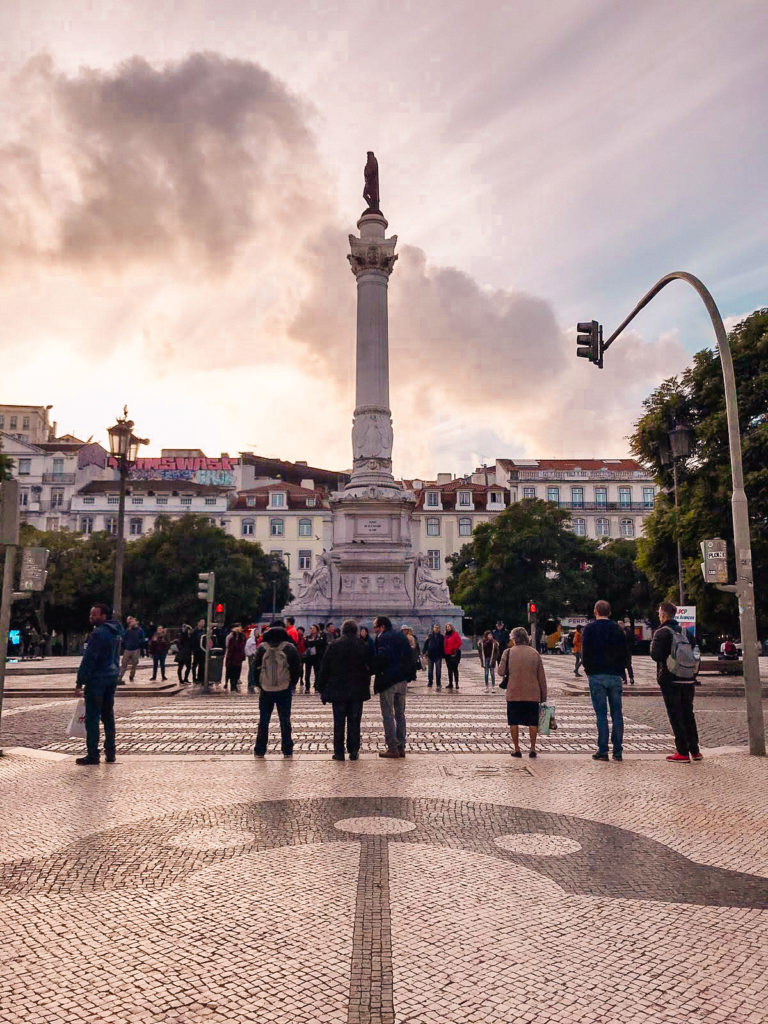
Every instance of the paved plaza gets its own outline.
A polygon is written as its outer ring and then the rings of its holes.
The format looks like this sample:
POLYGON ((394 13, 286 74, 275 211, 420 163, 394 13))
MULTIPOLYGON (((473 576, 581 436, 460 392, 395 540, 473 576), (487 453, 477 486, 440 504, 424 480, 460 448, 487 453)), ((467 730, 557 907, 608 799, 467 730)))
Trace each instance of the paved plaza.
POLYGON ((622 765, 593 763, 594 720, 586 700, 563 694, 571 659, 546 659, 561 725, 536 760, 509 758, 502 694, 485 692, 477 664, 465 659, 460 694, 429 692, 420 681, 409 697, 409 754, 404 760, 380 761, 381 726, 375 701, 367 705, 361 761, 336 763, 329 759, 330 713, 313 694, 296 696, 297 756, 251 757, 256 701, 245 695, 183 693, 171 698, 118 699, 118 763, 78 769, 70 752, 83 750, 62 735, 72 698, 8 701, 2 729, 7 756, 0 760, 0 919, 3 923, 0 1018, 3 1024, 252 1024, 258 1022, 365 1024, 625 1024, 763 1024, 768 1017, 768 763, 747 756, 739 733, 742 701, 733 698, 700 705, 708 743, 701 765, 669 766, 662 756, 672 747, 663 712, 651 698, 628 698, 626 759, 622 765))

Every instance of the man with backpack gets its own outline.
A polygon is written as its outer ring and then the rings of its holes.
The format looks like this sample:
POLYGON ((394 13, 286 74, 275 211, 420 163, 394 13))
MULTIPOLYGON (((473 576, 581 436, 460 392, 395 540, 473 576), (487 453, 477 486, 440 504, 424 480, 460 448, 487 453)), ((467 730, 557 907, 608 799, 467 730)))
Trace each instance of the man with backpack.
POLYGON ((702 760, 696 722, 693 710, 696 677, 699 669, 699 659, 691 644, 689 637, 676 621, 677 607, 670 602, 663 602, 658 609, 660 626, 653 635, 650 651, 651 658, 657 663, 657 680, 660 687, 675 740, 676 752, 666 757, 667 761, 675 763, 688 763, 702 760))
POLYGON ((302 663, 297 649, 287 633, 282 619, 274 619, 269 629, 264 633, 263 640, 256 652, 254 666, 254 680, 260 690, 259 703, 259 722, 254 749, 254 757, 265 757, 267 745, 269 725, 273 710, 277 706, 281 735, 281 749, 284 757, 292 757, 293 745, 290 714, 293 689, 302 676, 302 663))

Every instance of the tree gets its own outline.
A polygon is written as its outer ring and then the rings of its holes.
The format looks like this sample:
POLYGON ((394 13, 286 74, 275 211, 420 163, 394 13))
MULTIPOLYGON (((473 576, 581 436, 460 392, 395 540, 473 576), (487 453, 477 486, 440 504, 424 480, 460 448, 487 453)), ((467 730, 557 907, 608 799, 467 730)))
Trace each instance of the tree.
POLYGON ((637 565, 637 541, 628 539, 615 539, 601 545, 593 557, 592 576, 596 598, 607 600, 610 604, 614 618, 628 618, 633 622, 653 615, 659 599, 645 574, 637 565))
POLYGON ((0 438, 0 481, 11 479, 12 474, 11 471, 13 467, 13 460, 7 455, 2 452, 2 441, 0 438))
POLYGON ((454 602, 459 605, 474 619, 476 631, 491 627, 499 618, 509 624, 520 624, 526 621, 528 600, 535 600, 544 618, 557 618, 569 613, 583 614, 591 610, 595 597, 594 579, 586 566, 593 563, 599 548, 595 542, 575 535, 565 526, 570 514, 553 503, 531 498, 512 505, 491 522, 476 526, 471 542, 450 560, 451 574, 448 583, 454 602))
MULTIPOLYGON (((661 465, 658 446, 660 437, 677 421, 684 422, 695 431, 691 459, 679 469, 680 523, 676 523, 672 495, 662 492, 645 524, 645 538, 638 543, 638 563, 660 595, 677 601, 676 531, 679 527, 684 560, 685 589, 688 601, 697 605, 697 620, 712 630, 737 632, 739 624, 735 599, 705 584, 700 571, 700 541, 714 536, 728 539, 731 579, 735 578, 730 502, 732 486, 723 381, 718 352, 706 348, 695 355, 691 366, 678 378, 667 380, 644 401, 644 414, 637 423, 630 443, 634 456, 653 469, 664 491, 671 489, 671 470, 661 465)), ((750 522, 759 633, 768 630, 768 309, 760 309, 736 326, 729 334, 737 383, 745 485, 750 507, 750 522)))
POLYGON ((274 563, 258 544, 233 538, 220 528, 210 525, 206 518, 189 514, 177 520, 158 519, 154 532, 130 544, 126 549, 123 606, 126 611, 136 615, 143 621, 175 625, 196 620, 204 613, 205 606, 197 596, 198 572, 214 571, 216 601, 226 604, 228 621, 251 621, 271 607, 271 573, 277 573, 277 607, 281 608, 290 598, 288 572, 282 562, 274 563))

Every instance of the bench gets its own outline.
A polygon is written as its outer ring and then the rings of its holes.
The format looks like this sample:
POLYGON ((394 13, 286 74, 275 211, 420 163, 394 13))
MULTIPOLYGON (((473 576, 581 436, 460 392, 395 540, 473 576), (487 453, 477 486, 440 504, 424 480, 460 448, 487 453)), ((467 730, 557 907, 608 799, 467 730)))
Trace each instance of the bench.
POLYGON ((710 658, 706 659, 701 659, 699 673, 699 675, 743 675, 743 663, 741 659, 729 659, 710 658))

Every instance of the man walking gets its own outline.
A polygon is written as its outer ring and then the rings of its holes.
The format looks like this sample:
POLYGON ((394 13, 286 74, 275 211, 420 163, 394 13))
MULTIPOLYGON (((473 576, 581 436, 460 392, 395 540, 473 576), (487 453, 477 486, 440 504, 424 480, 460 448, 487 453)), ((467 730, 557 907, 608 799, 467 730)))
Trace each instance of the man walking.
POLYGON ((99 722, 104 724, 104 750, 106 761, 112 764, 116 758, 114 699, 118 680, 120 639, 123 635, 123 628, 120 623, 111 618, 109 605, 97 603, 90 610, 89 620, 93 628, 77 674, 76 690, 84 688, 87 755, 76 759, 76 765, 99 765, 99 722))
POLYGON ((573 635, 572 642, 572 652, 575 657, 574 676, 580 676, 579 668, 582 663, 582 627, 578 625, 573 635))
POLYGON ((374 665, 376 673, 373 691, 379 695, 387 749, 378 753, 381 758, 405 758, 406 725, 405 710, 406 704, 407 682, 411 664, 411 648, 404 634, 394 630, 390 618, 378 615, 374 621, 374 632, 376 636, 374 665))
POLYGON ((614 761, 622 761, 623 738, 622 685, 624 671, 626 664, 626 644, 623 632, 611 618, 611 609, 608 601, 598 600, 594 607, 595 620, 587 624, 582 633, 582 654, 584 670, 589 680, 590 694, 597 720, 598 736, 598 751, 591 756, 597 761, 608 761, 609 730, 608 725, 608 708, 611 716, 611 740, 614 761))
POLYGON ((653 635, 650 651, 651 657, 657 664, 657 680, 660 687, 675 740, 676 752, 666 757, 667 761, 681 763, 702 760, 696 721, 693 709, 698 662, 687 635, 676 621, 677 607, 670 602, 664 602, 657 608, 661 625, 653 635))
POLYGON ((127 627, 123 635, 121 647, 123 652, 118 677, 118 685, 123 684, 126 671, 129 671, 129 681, 134 682, 136 670, 138 666, 142 649, 145 643, 144 633, 135 617, 127 616, 127 627))
POLYGON ((332 705, 334 726, 333 745, 334 749, 333 760, 345 761, 345 729, 346 733, 346 748, 350 760, 358 760, 361 741, 361 721, 364 702, 370 698, 370 680, 372 672, 372 662, 369 645, 359 637, 357 623, 353 618, 342 623, 340 639, 334 641, 329 647, 320 669, 318 684, 323 703, 330 701, 332 705))
POLYGON ((444 653, 444 638, 439 625, 435 623, 424 644, 423 651, 428 660, 428 688, 433 687, 433 678, 436 682, 436 689, 441 690, 441 676, 444 653))
POLYGON ((238 692, 243 661, 245 660, 245 649, 246 639, 241 623, 235 623, 225 642, 225 689, 228 684, 231 692, 238 692))
POLYGON ((281 734, 281 749, 284 757, 291 758, 293 751, 293 743, 291 725, 291 706, 293 689, 301 678, 302 670, 301 660, 295 645, 289 638, 282 619, 276 618, 266 632, 256 652, 254 667, 254 678, 260 690, 259 703, 259 721, 254 750, 254 757, 264 758, 266 752, 269 726, 273 710, 277 708, 281 734))
POLYGON ((496 627, 492 632, 493 639, 495 640, 499 648, 499 658, 507 648, 509 644, 510 634, 501 620, 496 622, 496 627))

